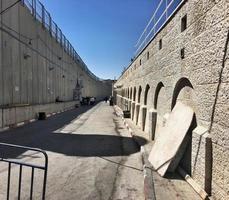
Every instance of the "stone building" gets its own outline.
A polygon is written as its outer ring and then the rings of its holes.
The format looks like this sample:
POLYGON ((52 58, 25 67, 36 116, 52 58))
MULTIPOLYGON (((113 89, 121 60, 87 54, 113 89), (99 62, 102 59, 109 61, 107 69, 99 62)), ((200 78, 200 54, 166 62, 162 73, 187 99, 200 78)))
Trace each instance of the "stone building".
POLYGON ((165 122, 177 101, 179 101, 191 107, 195 113, 195 117, 188 133, 190 139, 182 159, 179 165, 210 195, 217 199, 229 199, 229 84, 229 46, 228 42, 229 38, 229 0, 188 0, 182 2, 162 27, 135 57, 129 66, 116 82, 115 89, 117 105, 124 110, 130 110, 132 120, 145 131, 146 136, 151 140, 157 140, 160 128, 164 126, 165 122))

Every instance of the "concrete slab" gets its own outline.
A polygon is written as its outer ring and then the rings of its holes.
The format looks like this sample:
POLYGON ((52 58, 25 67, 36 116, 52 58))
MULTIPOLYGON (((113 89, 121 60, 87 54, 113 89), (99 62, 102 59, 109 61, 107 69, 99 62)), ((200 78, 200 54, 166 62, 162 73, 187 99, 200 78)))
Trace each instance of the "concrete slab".
POLYGON ((155 141, 153 141, 149 142, 143 145, 140 140, 137 140, 138 137, 142 137, 147 139, 146 134, 137 126, 133 123, 131 119, 125 119, 125 120, 130 128, 131 129, 131 133, 136 141, 141 147, 142 156, 143 156, 144 169, 148 171, 144 174, 145 190, 146 199, 168 200, 179 199, 191 199, 200 200, 201 198, 185 180, 177 173, 176 172, 171 174, 171 173, 166 174, 166 178, 161 177, 156 171, 154 171, 151 165, 148 160, 148 157, 153 145, 154 145, 155 141))
POLYGON ((11 108, 7 109, 3 109, 3 117, 2 115, 3 121, 2 119, 3 123, 3 127, 12 125, 16 123, 15 110, 15 108, 11 108))
MULTIPOLYGON (((174 162, 174 158, 178 151, 182 143, 191 124, 193 117, 194 114, 193 109, 185 105, 180 102, 177 102, 177 103, 170 115, 165 125, 161 130, 157 139, 152 149, 149 157, 149 161, 158 172, 161 176, 164 176, 168 169, 172 161, 174 162)), ((176 156, 175 160, 176 159, 181 159, 182 154, 181 156, 176 156)), ((175 163, 178 163, 177 160, 175 163)))

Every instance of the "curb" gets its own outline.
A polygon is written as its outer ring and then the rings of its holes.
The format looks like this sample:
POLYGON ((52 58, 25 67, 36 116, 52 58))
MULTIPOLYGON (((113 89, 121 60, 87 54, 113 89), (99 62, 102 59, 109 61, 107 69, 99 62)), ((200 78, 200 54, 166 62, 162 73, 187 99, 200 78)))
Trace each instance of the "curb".
MULTIPOLYGON (((34 118, 33 119, 27 120, 13 124, 3 127, 0 128, 0 133, 8 130, 16 128, 21 127, 28 124, 39 120, 34 118)), ((71 108, 67 108, 57 112, 49 113, 45 116, 48 118, 55 115, 68 111, 73 110, 75 107, 71 108)))
POLYGON ((114 106, 114 110, 116 114, 116 116, 120 117, 122 120, 124 125, 125 125, 132 137, 135 142, 140 149, 140 151, 142 158, 143 169, 144 183, 144 192, 145 200, 156 200, 155 189, 154 190, 153 175, 152 168, 148 161, 147 155, 145 150, 144 146, 142 146, 134 136, 135 136, 134 131, 131 129, 123 116, 123 113, 118 113, 118 112, 114 106))
MULTIPOLYGON (((126 126, 130 133, 136 144, 140 147, 141 151, 143 167, 144 179, 144 190, 145 200, 156 200, 156 196, 154 187, 153 178, 153 170, 151 165, 148 160, 146 151, 145 150, 144 146, 141 146, 134 136, 134 131, 131 129, 123 116, 123 113, 118 113, 116 109, 114 108, 116 115, 122 118, 124 125, 126 126)), ((184 179, 194 190, 200 197, 204 200, 210 199, 208 195, 205 191, 205 190, 200 187, 200 185, 195 182, 183 169, 179 167, 177 171, 184 179)))

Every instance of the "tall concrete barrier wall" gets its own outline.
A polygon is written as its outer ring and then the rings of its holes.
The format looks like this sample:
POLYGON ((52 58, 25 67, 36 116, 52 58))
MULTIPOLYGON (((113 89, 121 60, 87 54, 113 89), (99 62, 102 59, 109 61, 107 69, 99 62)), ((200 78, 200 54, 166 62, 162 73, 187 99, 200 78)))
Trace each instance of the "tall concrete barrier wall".
POLYGON ((229 122, 229 98, 228 94, 229 88, 229 52, 228 48, 229 14, 229 4, 228 0, 211 1, 201 0, 187 0, 164 26, 161 30, 147 46, 140 53, 121 76, 115 84, 116 102, 122 109, 126 109, 125 102, 129 102, 132 120, 140 127, 145 126, 144 129, 146 135, 151 139, 156 140, 170 113, 177 101, 180 101, 193 108, 195 115, 192 126, 189 131, 190 141, 180 165, 203 188, 216 199, 229 199, 229 130, 228 126, 229 122), (187 28, 183 31, 181 31, 182 18, 187 15, 187 28), (163 44, 161 50, 159 43, 163 44))
MULTIPOLYGON (((36 2, 28 0, 29 1, 22 1, 9 9, 0 16, 0 44, 1 48, 0 59, 0 106, 3 107, 0 116, 0 126, 3 127, 22 120, 21 113, 30 113, 28 118, 34 117, 34 113, 26 110, 29 109, 36 110, 36 107, 43 107, 47 106, 47 112, 52 112, 52 107, 55 102, 57 97, 63 102, 73 102, 73 92, 78 82, 81 88, 81 97, 94 96, 99 100, 107 96, 111 95, 111 82, 99 79, 86 69, 83 61, 75 57, 75 52, 68 42, 68 50, 65 49, 58 38, 53 35, 42 22, 38 20, 39 16, 29 9, 28 5, 24 5, 23 2, 36 2), (28 106, 20 106, 25 104, 28 106)), ((0 13, 14 3, 14 0, 0 0, 0 13)), ((53 110, 58 111, 58 106, 53 110)))

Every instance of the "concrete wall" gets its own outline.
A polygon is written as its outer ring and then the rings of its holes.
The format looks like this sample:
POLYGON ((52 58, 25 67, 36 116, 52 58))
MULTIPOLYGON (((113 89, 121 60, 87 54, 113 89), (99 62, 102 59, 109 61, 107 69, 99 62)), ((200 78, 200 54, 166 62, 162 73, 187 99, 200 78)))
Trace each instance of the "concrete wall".
POLYGON ((228 94, 229 88, 229 69, 228 50, 227 36, 229 29, 229 0, 208 1, 204 0, 187 0, 178 11, 149 44, 131 64, 128 68, 115 84, 117 96, 117 104, 125 110, 125 102, 129 103, 133 121, 138 121, 137 125, 142 127, 142 119, 145 115, 141 110, 147 109, 147 113, 145 121, 145 132, 151 138, 156 139, 175 103, 179 100, 193 108, 195 112, 195 118, 189 132, 190 141, 183 158, 180 164, 208 193, 213 195, 216 199, 229 199, 229 130, 228 126, 229 122, 229 98, 228 94), (142 89, 140 100, 140 106, 139 119, 136 120, 136 110, 138 102, 137 97, 134 97, 134 89, 138 95, 139 85, 142 89), (187 29, 181 33, 181 18, 187 14, 187 29), (148 94, 147 106, 144 105, 144 94, 147 83, 150 87, 148 94), (181 49, 184 48, 185 55, 183 59, 181 57, 181 49), (162 39, 162 49, 159 51, 159 40, 162 39), (151 56, 147 60, 147 52, 151 56))
MULTIPOLYGON (((61 101, 69 102, 73 101, 73 91, 76 85, 77 78, 83 83, 82 96, 94 96, 98 99, 101 99, 111 94, 111 83, 108 81, 101 81, 92 77, 83 67, 83 63, 76 61, 67 53, 50 33, 49 31, 42 26, 42 23, 35 19, 31 14, 29 10, 20 3, 18 4, 0 16, 1 23, 0 24, 0 43, 1 47, 0 60, 0 106, 18 107, 16 105, 27 104, 30 106, 28 107, 47 104, 51 106, 59 95, 61 101)), ((14 0, 0 0, 0 12, 15 2, 14 0)), ((0 122, 0 126, 10 125, 12 123, 0 122)), ((5 108, 1 114, 8 111, 5 108)), ((17 118, 17 116, 13 116, 13 118, 17 118)), ((21 120, 17 119, 16 122, 21 120)))

